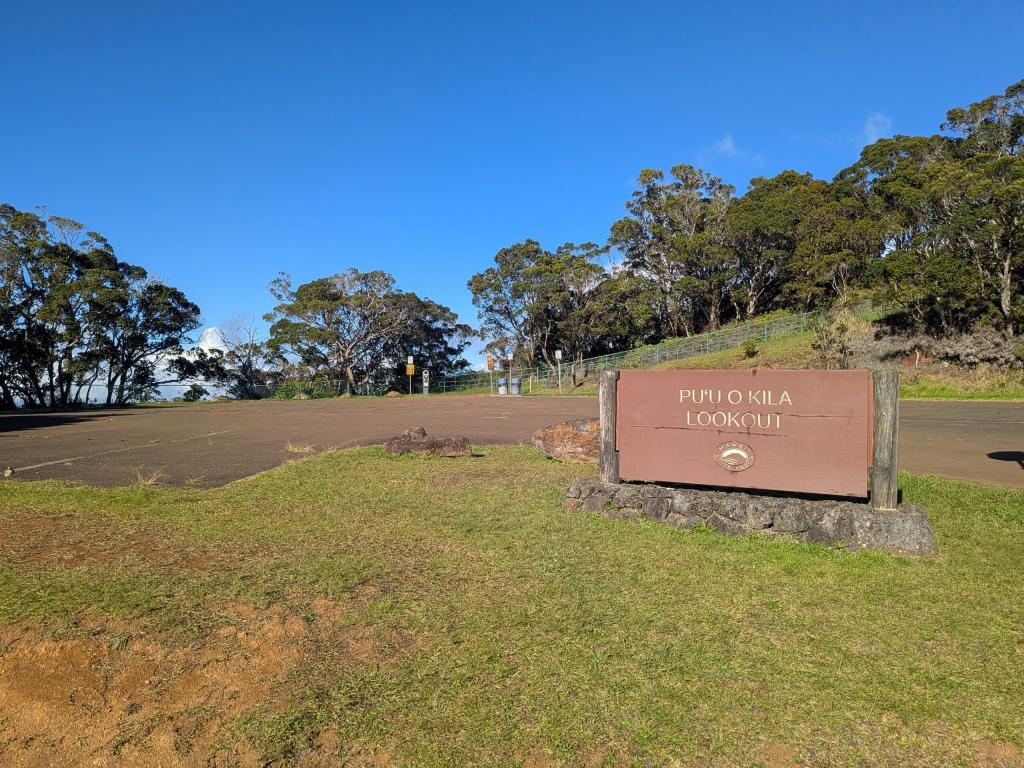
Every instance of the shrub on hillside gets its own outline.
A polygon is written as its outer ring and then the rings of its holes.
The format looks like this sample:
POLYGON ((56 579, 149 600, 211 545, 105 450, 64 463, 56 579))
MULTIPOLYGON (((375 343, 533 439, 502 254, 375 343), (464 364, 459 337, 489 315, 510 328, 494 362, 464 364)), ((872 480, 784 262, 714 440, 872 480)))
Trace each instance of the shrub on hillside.
POLYGON ((850 323, 846 312, 839 312, 817 323, 811 346, 817 355, 821 367, 827 369, 850 369, 853 352, 850 340, 850 323))
POLYGON ((915 361, 932 359, 967 367, 974 367, 987 364, 1009 369, 1018 369, 1024 367, 1024 345, 1015 339, 1008 339, 996 329, 981 327, 972 332, 939 338, 923 334, 888 333, 884 330, 879 332, 863 351, 865 355, 877 360, 884 361, 913 357, 915 361))

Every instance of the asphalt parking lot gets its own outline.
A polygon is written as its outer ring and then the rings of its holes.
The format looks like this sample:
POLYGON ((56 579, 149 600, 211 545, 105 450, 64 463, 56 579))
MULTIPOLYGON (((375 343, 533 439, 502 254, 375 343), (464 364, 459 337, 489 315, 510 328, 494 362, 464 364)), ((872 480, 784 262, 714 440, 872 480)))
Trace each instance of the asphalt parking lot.
POLYGON ((0 413, 0 466, 14 466, 16 478, 31 480, 48 478, 65 479, 100 486, 122 486, 141 481, 212 488, 319 451, 380 443, 410 426, 420 425, 433 435, 466 435, 474 444, 525 443, 540 426, 570 418, 596 415, 597 403, 593 397, 494 398, 485 396, 448 396, 427 398, 233 402, 52 413, 0 413))
MULTIPOLYGON (((597 399, 592 397, 493 398, 485 396, 451 396, 426 398, 235 402, 107 410, 0 414, 0 466, 13 466, 15 479, 64 479, 99 486, 119 486, 142 482, 212 488, 271 468, 283 462, 325 450, 380 443, 411 425, 422 425, 432 434, 462 434, 476 444, 525 443, 538 427, 566 419, 597 415, 597 399)), ((1024 403, 929 401, 904 401, 901 405, 901 469, 916 473, 930 473, 1024 488, 1024 403)))

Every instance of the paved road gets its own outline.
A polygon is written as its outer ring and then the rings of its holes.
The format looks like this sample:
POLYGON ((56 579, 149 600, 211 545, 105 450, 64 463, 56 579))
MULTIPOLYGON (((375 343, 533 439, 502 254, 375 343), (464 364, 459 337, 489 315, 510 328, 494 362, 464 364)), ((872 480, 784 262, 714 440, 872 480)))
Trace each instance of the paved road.
POLYGON ((915 473, 927 473, 1020 487, 1024 487, 1024 402, 935 401, 902 401, 900 407, 900 469, 915 473))
POLYGON ((536 428, 565 419, 597 414, 595 397, 492 398, 487 396, 445 397, 386 400, 260 401, 58 413, 0 414, 0 467, 13 466, 19 479, 60 478, 102 486, 121 486, 158 475, 158 483, 214 487, 273 467, 289 459, 302 458, 305 449, 321 450, 379 443, 413 425, 421 425, 431 434, 463 434, 476 444, 527 442, 536 428))
MULTIPOLYGON (((415 423, 436 434, 464 434, 475 443, 524 443, 538 427, 564 419, 596 415, 597 398, 490 398, 485 396, 390 400, 266 401, 44 414, 0 414, 0 466, 15 466, 16 477, 25 479, 62 478, 103 486, 120 486, 157 475, 159 483, 218 486, 300 456, 302 448, 322 449, 379 443, 415 423)), ((932 473, 1024 488, 1024 403, 906 401, 901 404, 901 467, 913 473, 932 473)))

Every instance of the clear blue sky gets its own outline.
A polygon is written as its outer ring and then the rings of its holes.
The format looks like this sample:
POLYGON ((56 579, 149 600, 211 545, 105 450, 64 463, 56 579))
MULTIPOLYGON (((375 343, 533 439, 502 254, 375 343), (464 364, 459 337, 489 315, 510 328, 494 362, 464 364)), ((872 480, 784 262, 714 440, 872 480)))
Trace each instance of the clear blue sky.
POLYGON ((605 239, 641 168, 695 162, 744 190, 748 178, 794 168, 827 177, 854 160, 865 141, 891 133, 932 133, 948 109, 1000 91, 1024 75, 1024 6, 1021 2, 919 3, 501 3, 3 2, 0 199, 26 210, 41 204, 107 235, 121 256, 181 288, 201 306, 209 326, 243 313, 259 316, 273 304, 265 287, 280 269, 302 281, 352 267, 389 270, 403 287, 447 304, 476 323, 465 280, 486 266, 500 247, 530 236, 547 245, 605 239))

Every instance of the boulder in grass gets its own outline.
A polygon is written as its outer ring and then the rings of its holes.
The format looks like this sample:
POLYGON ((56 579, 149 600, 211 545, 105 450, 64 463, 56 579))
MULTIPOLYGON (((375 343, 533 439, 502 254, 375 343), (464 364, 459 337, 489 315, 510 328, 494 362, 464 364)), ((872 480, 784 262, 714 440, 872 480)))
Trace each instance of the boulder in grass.
POLYGON ((402 397, 402 394, 394 390, 392 390, 386 393, 386 397, 391 398, 397 398, 402 397))
POLYGON ((595 418, 583 418, 546 426, 536 431, 532 438, 534 445, 549 457, 565 461, 573 461, 598 462, 600 435, 600 420, 595 418))
POLYGON ((385 451, 391 455, 414 453, 434 455, 445 457, 463 457, 472 455, 470 441, 464 436, 429 436, 423 427, 415 426, 406 430, 400 435, 390 438, 385 444, 385 451))

